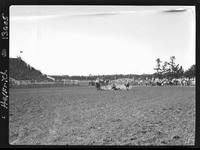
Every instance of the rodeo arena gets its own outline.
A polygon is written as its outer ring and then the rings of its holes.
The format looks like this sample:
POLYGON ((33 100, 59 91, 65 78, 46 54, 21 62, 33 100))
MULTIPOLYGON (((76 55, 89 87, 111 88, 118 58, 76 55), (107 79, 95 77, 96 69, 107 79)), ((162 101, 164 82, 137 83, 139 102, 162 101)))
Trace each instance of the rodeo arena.
POLYGON ((9 143, 12 145, 143 145, 194 145, 195 139, 195 89, 196 81, 195 76, 186 70, 184 75, 179 78, 170 76, 157 77, 157 74, 147 74, 137 75, 133 74, 125 75, 99 75, 79 76, 47 75, 29 65, 20 58, 10 58, 9 79, 9 143))

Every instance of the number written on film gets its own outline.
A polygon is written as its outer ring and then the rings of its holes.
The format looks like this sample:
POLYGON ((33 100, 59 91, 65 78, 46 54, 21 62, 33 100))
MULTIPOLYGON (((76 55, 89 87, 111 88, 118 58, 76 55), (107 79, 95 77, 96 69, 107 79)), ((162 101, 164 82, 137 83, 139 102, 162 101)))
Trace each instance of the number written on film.
POLYGON ((2 39, 8 39, 8 17, 4 15, 6 14, 2 13, 1 15, 3 23, 3 25, 1 35, 2 39))

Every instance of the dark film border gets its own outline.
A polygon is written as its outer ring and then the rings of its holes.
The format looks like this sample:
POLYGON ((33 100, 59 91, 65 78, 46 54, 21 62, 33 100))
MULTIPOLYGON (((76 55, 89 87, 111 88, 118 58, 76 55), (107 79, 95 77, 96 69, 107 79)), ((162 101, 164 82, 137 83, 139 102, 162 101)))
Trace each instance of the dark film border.
POLYGON ((9 63, 8 65, 9 57, 9 14, 9 3, 5 0, 1 1, 0 2, 0 13, 1 23, 0 21, 1 26, 0 27, 1 31, 0 36, 1 34, 0 41, 0 84, 0 146, 8 146, 8 128, 9 130, 8 122, 9 118, 8 112, 9 108, 8 104, 9 86, 9 63))
MULTIPOLYGON (((0 147, 17 147, 15 148, 24 147, 35 147, 40 148, 38 147, 45 148, 58 147, 58 148, 67 146, 58 146, 54 145, 50 146, 42 146, 36 145, 38 146, 28 145, 9 145, 9 7, 12 5, 125 5, 153 5, 184 5, 195 6, 196 12, 196 66, 197 64, 196 71, 196 83, 200 83, 199 75, 200 77, 198 64, 197 59, 198 61, 198 49, 200 49, 200 44, 199 42, 200 38, 199 31, 200 23, 199 19, 200 15, 200 2, 197 0, 161 0, 163 1, 155 0, 119 0, 115 1, 109 0, 80 0, 0 0, 0 10, 1 20, 0 25, 1 23, 0 30, 1 28, 0 51, 0 91, 1 89, 0 96, 0 147)), ((199 108, 200 102, 197 100, 200 99, 200 95, 196 94, 196 109, 195 142, 195 146, 182 146, 186 148, 200 147, 200 118, 199 120, 200 110, 199 108)), ((101 147, 120 148, 121 146, 84 146, 78 145, 80 146, 69 146, 75 148, 79 147, 82 148, 86 147, 91 148, 97 148, 101 147)), ((155 148, 168 147, 170 148, 172 146, 146 146, 146 148, 155 148)), ((196 84, 196 93, 199 93, 199 86, 200 85, 196 84)), ((134 148, 137 147, 145 148, 144 146, 134 146, 134 148)), ((133 148, 131 147, 123 146, 121 147, 128 148, 133 148)), ((180 147, 179 145, 175 147, 180 147)))

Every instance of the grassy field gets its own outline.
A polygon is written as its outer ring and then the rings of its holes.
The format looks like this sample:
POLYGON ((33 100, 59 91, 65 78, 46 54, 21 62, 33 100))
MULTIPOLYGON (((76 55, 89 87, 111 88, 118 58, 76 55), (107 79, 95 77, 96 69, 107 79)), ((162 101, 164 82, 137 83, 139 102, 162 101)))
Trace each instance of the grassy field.
POLYGON ((195 137, 195 87, 135 87, 128 91, 98 91, 92 87, 83 87, 52 88, 10 89, 9 107, 9 140, 11 144, 22 145, 95 145, 194 145, 195 137))

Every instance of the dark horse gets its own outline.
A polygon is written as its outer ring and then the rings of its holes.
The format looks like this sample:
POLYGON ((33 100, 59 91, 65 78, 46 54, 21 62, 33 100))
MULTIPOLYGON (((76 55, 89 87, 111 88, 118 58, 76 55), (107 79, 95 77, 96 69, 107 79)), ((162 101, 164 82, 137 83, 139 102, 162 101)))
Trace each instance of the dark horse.
POLYGON ((100 90, 100 86, 101 87, 99 82, 96 82, 95 85, 96 89, 99 90, 100 90))
POLYGON ((127 83, 125 83, 126 88, 128 91, 129 86, 129 82, 127 83))

